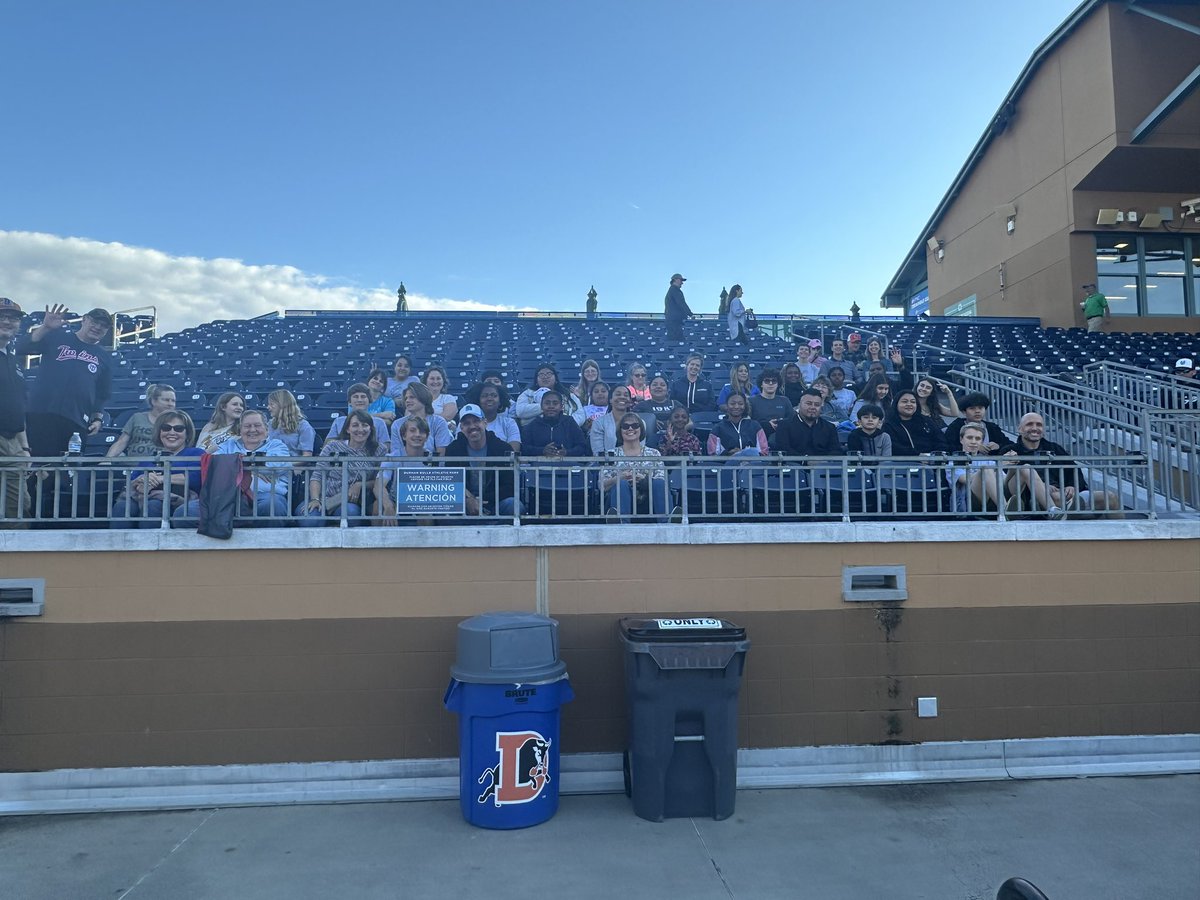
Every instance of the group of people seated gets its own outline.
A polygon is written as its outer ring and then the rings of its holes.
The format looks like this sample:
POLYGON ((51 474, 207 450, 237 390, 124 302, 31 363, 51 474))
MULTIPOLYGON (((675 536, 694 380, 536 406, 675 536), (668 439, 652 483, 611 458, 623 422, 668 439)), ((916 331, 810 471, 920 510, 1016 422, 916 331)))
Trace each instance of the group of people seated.
POLYGON ((967 513, 1015 511, 1059 517, 1074 509, 1119 514, 1120 504, 1112 494, 1092 491, 1064 448, 1044 439, 1045 422, 1034 412, 1024 417, 1014 438, 986 418, 989 398, 973 393, 959 398, 949 384, 908 372, 900 349, 853 336, 832 341, 826 358, 820 340, 800 344, 794 361, 763 365, 754 375, 748 362, 735 363, 720 388, 705 375, 703 356, 693 353, 673 379, 635 362, 619 382, 606 381, 596 360, 583 360, 576 380, 567 385, 554 365, 543 362, 515 397, 495 370, 483 373, 461 398, 447 393, 447 372, 432 365, 418 379, 407 356, 397 358, 390 373, 376 367, 346 390, 346 410, 319 436, 288 389, 272 391, 263 410, 250 409, 236 391, 220 395, 210 419, 198 432, 188 414, 175 409, 175 393, 168 385, 150 385, 146 395, 148 409, 131 417, 108 455, 161 461, 132 471, 112 511, 112 527, 157 527, 162 519, 191 524, 198 518, 201 456, 240 453, 254 468, 243 511, 255 524, 334 524, 343 519, 395 525, 400 519, 392 483, 396 470, 448 457, 466 469, 466 514, 510 518, 523 510, 511 458, 557 461, 599 457, 597 484, 609 518, 625 520, 638 511, 664 521, 673 513, 665 461, 675 457, 712 457, 736 464, 767 457, 837 457, 850 453, 875 462, 892 457, 955 457, 944 467, 954 511, 967 513), (1053 467, 1027 465, 1038 459, 1055 461, 1053 467))

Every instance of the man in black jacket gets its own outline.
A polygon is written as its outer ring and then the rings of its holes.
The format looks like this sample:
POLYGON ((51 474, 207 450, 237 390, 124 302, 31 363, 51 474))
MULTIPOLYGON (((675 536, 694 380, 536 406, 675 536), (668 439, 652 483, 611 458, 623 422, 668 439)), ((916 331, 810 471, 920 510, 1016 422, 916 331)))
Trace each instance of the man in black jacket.
POLYGON ((680 274, 676 273, 671 277, 669 289, 665 297, 665 304, 664 315, 666 320, 668 340, 679 341, 683 340, 682 326, 685 319, 690 318, 693 314, 686 301, 681 287, 686 278, 680 274))
POLYGON ((16 351, 18 355, 41 355, 30 397, 30 407, 26 419, 29 441, 34 456, 56 456, 66 454, 72 433, 79 432, 84 439, 100 431, 104 407, 111 394, 112 363, 110 354, 100 346, 100 340, 112 329, 112 317, 107 311, 97 308, 85 313, 75 333, 64 331, 66 307, 62 305, 48 306, 42 324, 19 341, 16 351))
POLYGON ((842 456, 842 449, 838 438, 836 426, 820 417, 824 401, 822 394, 814 389, 808 389, 801 395, 797 408, 797 415, 790 418, 780 425, 776 435, 775 449, 786 456, 842 456))
MULTIPOLYGON (((1022 458, 1030 463, 1037 475, 1032 480, 1036 489, 1037 479, 1045 483, 1048 495, 1048 507, 1089 512, 1108 512, 1111 518, 1125 518, 1120 501, 1115 493, 1090 490, 1082 472, 1063 446, 1044 438, 1045 426, 1043 417, 1035 412, 1024 414, 1018 425, 1018 440, 1000 448, 999 455, 1022 458)), ((1024 509, 1033 508, 1027 495, 1022 505, 1024 509)))
POLYGON ((590 449, 579 425, 569 416, 563 416, 563 398, 553 390, 546 390, 540 399, 541 415, 522 428, 522 447, 524 455, 556 458, 589 456, 590 449))
POLYGON ((512 462, 513 450, 510 444, 487 430, 483 412, 479 405, 467 404, 459 413, 459 434, 447 448, 446 457, 468 459, 466 477, 466 510, 468 515, 477 516, 496 515, 509 518, 522 511, 519 501, 515 498, 515 482, 512 462))

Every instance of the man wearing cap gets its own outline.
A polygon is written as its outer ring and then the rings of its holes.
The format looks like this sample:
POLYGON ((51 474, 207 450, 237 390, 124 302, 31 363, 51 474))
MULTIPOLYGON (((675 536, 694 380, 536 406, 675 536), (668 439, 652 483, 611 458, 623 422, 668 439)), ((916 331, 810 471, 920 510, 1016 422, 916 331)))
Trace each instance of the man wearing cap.
POLYGON ((78 432, 85 438, 100 431, 104 407, 111 395, 112 362, 110 353, 99 346, 101 340, 112 330, 112 317, 105 309, 95 308, 86 313, 74 333, 64 330, 66 305, 56 304, 48 307, 42 323, 19 341, 16 351, 18 355, 40 355, 26 419, 30 448, 34 457, 63 455, 67 452, 71 434, 78 432))
POLYGON ((858 332, 853 332, 848 335, 847 340, 845 357, 854 364, 857 369, 865 359, 866 355, 865 351, 862 345, 862 335, 858 332))
POLYGON ((685 319, 690 318, 693 314, 686 301, 682 289, 682 283, 687 279, 677 272, 671 277, 670 285, 665 298, 665 304, 664 315, 667 327, 667 340, 683 341, 683 323, 685 319))
POLYGON ((0 528, 22 528, 27 526, 21 521, 27 515, 28 499, 25 482, 25 464, 17 461, 5 462, 10 458, 26 458, 31 456, 25 430, 26 404, 24 379, 18 366, 16 354, 9 352, 9 345, 18 331, 23 317, 22 308, 9 298, 0 297, 0 528))
MULTIPOLYGON (((467 404, 459 412, 459 434, 447 448, 447 457, 459 460, 466 459, 466 510, 468 515, 510 517, 521 512, 520 504, 515 497, 515 482, 512 464, 513 449, 509 443, 487 430, 483 409, 476 404, 467 404)), ((451 461, 449 465, 463 465, 462 461, 451 461)))
POLYGON ((1187 411, 1192 411, 1200 409, 1200 393, 1188 390, 1197 383, 1197 367, 1193 358, 1185 357, 1176 361, 1173 374, 1180 381, 1166 388, 1162 393, 1163 407, 1169 409, 1181 409, 1187 411))
POLYGON ((1109 305, 1105 296, 1098 289, 1096 283, 1090 283, 1080 286, 1085 296, 1080 305, 1083 310, 1088 332, 1098 332, 1102 330, 1104 320, 1107 316, 1109 311, 1109 305))

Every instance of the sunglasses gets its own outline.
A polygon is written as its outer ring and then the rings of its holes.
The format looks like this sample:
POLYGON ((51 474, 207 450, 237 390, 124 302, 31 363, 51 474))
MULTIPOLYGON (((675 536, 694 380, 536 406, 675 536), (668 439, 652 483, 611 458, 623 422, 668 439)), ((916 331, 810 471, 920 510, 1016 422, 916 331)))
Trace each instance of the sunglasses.
POLYGON ((640 423, 621 423, 621 430, 640 430, 641 428, 640 423))
POLYGON ((183 424, 165 424, 160 427, 160 431, 165 432, 186 433, 187 427, 183 424))

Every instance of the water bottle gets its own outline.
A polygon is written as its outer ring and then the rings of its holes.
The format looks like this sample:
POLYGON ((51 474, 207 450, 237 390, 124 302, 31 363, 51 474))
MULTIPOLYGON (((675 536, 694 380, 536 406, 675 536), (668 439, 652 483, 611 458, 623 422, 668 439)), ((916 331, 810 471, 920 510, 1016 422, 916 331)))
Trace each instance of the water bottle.
POLYGON ((70 437, 68 445, 68 456, 82 456, 82 439, 80 433, 76 431, 70 437))

